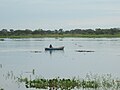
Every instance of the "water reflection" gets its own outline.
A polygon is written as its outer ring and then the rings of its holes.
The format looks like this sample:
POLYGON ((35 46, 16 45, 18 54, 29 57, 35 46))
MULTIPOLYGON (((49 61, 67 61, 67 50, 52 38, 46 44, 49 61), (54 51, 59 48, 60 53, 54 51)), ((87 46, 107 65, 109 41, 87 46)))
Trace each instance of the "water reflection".
POLYGON ((0 64, 0 68, 2 68, 2 64, 0 64))
POLYGON ((30 73, 28 74, 32 73, 30 74, 35 75, 35 69, 31 70, 33 71, 28 71, 24 73, 30 73))
POLYGON ((8 71, 6 75, 4 75, 5 79, 8 80, 6 79, 11 79, 12 80, 13 79, 14 81, 16 77, 15 76, 13 72, 14 71, 8 71))
POLYGON ((32 53, 42 53, 42 51, 29 51, 32 53))
POLYGON ((54 53, 64 53, 64 50, 46 50, 45 52, 50 54, 51 55, 54 53))

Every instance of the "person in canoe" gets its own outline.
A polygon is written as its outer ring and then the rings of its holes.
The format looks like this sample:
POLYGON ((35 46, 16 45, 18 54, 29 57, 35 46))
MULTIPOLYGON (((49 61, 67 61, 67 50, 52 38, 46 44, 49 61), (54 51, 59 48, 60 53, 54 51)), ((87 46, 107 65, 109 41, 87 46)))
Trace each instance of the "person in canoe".
POLYGON ((51 44, 50 44, 49 48, 53 48, 51 44))
POLYGON ((64 48, 64 46, 60 47, 53 47, 50 43, 49 48, 45 48, 45 50, 63 50, 64 48))

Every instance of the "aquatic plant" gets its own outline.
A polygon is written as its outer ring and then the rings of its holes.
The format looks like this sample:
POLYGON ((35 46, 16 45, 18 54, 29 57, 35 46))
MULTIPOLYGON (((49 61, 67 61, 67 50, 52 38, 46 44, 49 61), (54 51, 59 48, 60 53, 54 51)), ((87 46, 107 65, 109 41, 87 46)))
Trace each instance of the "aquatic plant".
POLYGON ((119 90, 120 88, 120 79, 116 78, 118 79, 113 79, 111 75, 111 74, 104 75, 100 76, 97 75, 87 74, 85 78, 86 79, 79 79, 75 77, 70 79, 66 78, 59 78, 59 77, 51 79, 39 78, 31 79, 25 78, 21 78, 23 77, 19 78, 20 83, 21 82, 24 82, 27 89, 28 88, 35 88, 42 89, 57 90, 57 89, 64 90, 69 90, 77 88, 78 89, 82 88, 83 89, 105 89, 103 90, 108 89, 108 90, 110 89, 119 90))

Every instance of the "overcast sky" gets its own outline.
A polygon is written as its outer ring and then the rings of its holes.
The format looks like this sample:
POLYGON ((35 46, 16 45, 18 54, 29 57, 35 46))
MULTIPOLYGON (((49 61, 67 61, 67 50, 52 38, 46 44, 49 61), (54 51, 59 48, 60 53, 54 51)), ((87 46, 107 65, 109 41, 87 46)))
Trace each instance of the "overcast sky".
POLYGON ((52 30, 62 28, 66 30, 66 29, 85 28, 93 28, 91 29, 98 28, 111 28, 116 27, 116 28, 120 27, 120 0, 0 0, 0 29, 6 28, 7 29, 36 29, 40 28, 45 29, 50 29, 52 30))

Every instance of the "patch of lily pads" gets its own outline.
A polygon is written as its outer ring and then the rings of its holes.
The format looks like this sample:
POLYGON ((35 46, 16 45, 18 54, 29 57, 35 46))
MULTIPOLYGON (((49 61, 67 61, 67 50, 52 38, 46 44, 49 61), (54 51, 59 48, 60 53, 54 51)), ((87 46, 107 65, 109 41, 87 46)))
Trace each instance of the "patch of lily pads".
POLYGON ((44 89, 53 90, 64 90, 79 89, 84 89, 82 90, 86 89, 105 90, 120 90, 120 80, 119 78, 115 78, 113 79, 111 75, 111 74, 104 75, 100 76, 96 75, 90 75, 88 73, 84 79, 80 78, 82 79, 76 77, 70 78, 72 79, 68 78, 60 78, 60 77, 49 79, 42 78, 38 78, 38 77, 34 79, 28 78, 27 77, 23 78, 24 77, 18 78, 19 83, 20 82, 24 82, 24 83, 27 89, 28 88, 44 89))

